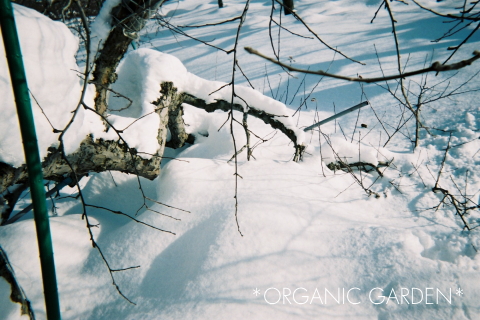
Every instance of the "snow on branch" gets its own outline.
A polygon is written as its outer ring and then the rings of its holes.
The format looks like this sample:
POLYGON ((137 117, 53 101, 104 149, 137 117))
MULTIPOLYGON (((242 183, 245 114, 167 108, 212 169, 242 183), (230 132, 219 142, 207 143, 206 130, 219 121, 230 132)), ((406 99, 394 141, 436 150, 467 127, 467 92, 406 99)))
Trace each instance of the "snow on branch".
MULTIPOLYGON (((120 116, 131 114, 142 115, 150 113, 159 107, 163 108, 168 107, 170 114, 172 106, 178 104, 177 100, 205 110, 209 112, 220 110, 227 112, 234 110, 256 117, 285 134, 294 144, 295 148, 302 146, 304 142, 304 132, 296 127, 285 104, 264 95, 254 89, 238 85, 235 86, 235 96, 232 101, 232 87, 227 83, 206 80, 189 72, 178 58, 168 54, 149 49, 138 49, 127 54, 118 69, 118 79, 112 87, 116 92, 123 92, 135 102, 125 111, 112 113, 109 117, 115 126, 126 118, 120 116), (168 95, 168 102, 162 102, 163 107, 158 103, 168 95), (140 92, 131 88, 142 87, 140 92), (161 99, 159 101, 159 86, 161 87, 160 94, 161 99)), ((153 145, 153 143, 147 143, 146 139, 153 139, 146 134, 139 134, 146 126, 139 125, 126 130, 123 135, 130 146, 141 145, 129 137, 133 136, 133 130, 139 131, 135 134, 141 136, 145 145, 153 145), (132 130, 132 135, 128 134, 129 129, 132 130)), ((123 98, 111 98, 108 107, 118 109, 126 103, 123 98)), ((173 129, 169 124, 169 130, 173 129)))
MULTIPOLYGON (((275 115, 250 106, 246 112, 247 114, 255 117, 261 120, 266 124, 270 125, 272 128, 280 130, 283 133, 297 146, 303 144, 303 137, 299 137, 296 131, 283 123, 280 119, 289 117, 285 115, 275 115)), ((184 96, 184 102, 195 107, 202 109, 210 113, 219 110, 229 112, 232 106, 227 100, 216 100, 215 102, 209 103, 202 99, 196 97, 187 93, 184 96)), ((244 108, 241 104, 233 103, 233 109, 240 112, 244 112, 244 108)))

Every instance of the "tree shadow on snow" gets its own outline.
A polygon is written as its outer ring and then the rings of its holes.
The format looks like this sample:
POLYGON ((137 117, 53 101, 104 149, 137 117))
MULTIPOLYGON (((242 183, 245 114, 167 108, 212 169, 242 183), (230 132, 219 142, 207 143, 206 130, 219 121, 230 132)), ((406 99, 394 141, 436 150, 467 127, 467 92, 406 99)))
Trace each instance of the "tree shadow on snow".
POLYGON ((202 272, 204 263, 208 257, 211 246, 215 244, 218 235, 225 221, 225 217, 222 218, 219 214, 215 214, 186 232, 154 259, 140 287, 141 295, 146 298, 155 297, 161 305, 168 305, 174 303, 180 303, 187 297, 189 284, 193 282, 202 272))

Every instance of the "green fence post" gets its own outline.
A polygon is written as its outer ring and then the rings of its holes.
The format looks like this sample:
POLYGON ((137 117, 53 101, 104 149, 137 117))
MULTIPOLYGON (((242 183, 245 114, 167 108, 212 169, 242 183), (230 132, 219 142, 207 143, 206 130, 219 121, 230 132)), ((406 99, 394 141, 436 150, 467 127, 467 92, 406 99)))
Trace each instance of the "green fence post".
POLYGON ((47 317, 50 320, 61 320, 54 261, 53 249, 44 189, 42 168, 30 100, 28 88, 17 31, 14 18, 13 10, 10 0, 0 0, 0 24, 14 93, 22 137, 28 172, 31 196, 34 209, 34 214, 40 258, 47 317))

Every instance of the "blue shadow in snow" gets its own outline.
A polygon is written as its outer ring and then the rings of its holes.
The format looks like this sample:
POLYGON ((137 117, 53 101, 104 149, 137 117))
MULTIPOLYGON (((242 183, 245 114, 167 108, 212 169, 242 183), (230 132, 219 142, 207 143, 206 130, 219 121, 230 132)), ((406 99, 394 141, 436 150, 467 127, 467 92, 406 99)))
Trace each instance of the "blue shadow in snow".
POLYGON ((208 256, 210 248, 215 242, 223 224, 224 220, 219 214, 214 214, 209 218, 202 222, 185 233, 155 258, 151 265, 149 270, 144 278, 139 290, 144 298, 156 298, 161 304, 166 306, 171 304, 178 303, 188 298, 185 293, 189 283, 194 281, 202 272, 202 268, 208 256))

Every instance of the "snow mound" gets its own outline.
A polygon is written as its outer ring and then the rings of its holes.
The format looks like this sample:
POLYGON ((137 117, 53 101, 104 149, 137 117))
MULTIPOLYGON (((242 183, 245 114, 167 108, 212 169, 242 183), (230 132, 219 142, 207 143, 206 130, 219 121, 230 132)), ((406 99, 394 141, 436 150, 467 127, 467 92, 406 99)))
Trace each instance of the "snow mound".
MULTIPOLYGON (((33 110, 41 157, 46 157, 48 147, 58 144, 58 134, 54 133, 49 120, 55 129, 62 129, 71 118, 71 113, 58 111, 63 110, 72 111, 77 105, 81 90, 81 84, 77 73, 78 69, 75 58, 78 47, 78 40, 63 23, 55 22, 36 11, 13 4, 15 16, 31 97, 33 110)), ((7 163, 14 166, 19 166, 25 162, 23 152, 12 87, 3 44, 0 45, 0 54, 0 108, 2 115, 2 126, 0 126, 0 161, 7 163)))
MULTIPOLYGON (((122 135, 130 146, 140 151, 152 154, 158 150, 157 134, 159 123, 159 118, 154 112, 156 107, 151 103, 160 97, 160 84, 167 81, 172 82, 179 92, 185 92, 204 100, 208 103, 213 103, 219 100, 231 101, 232 89, 223 82, 207 80, 190 73, 179 59, 171 55, 147 48, 144 48, 129 52, 118 66, 118 79, 112 86, 113 91, 123 95, 110 95, 109 106, 111 110, 121 110, 117 112, 113 111, 108 120, 119 130, 128 127, 122 135), (139 121, 133 122, 140 117, 144 117, 139 121)), ((304 133, 295 126, 289 115, 291 111, 282 103, 266 96, 257 91, 247 87, 235 85, 235 93, 242 98, 234 97, 234 103, 242 105, 246 111, 249 107, 264 111, 273 115, 288 128, 294 131, 297 137, 297 143, 302 144, 304 140, 304 133)))

